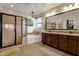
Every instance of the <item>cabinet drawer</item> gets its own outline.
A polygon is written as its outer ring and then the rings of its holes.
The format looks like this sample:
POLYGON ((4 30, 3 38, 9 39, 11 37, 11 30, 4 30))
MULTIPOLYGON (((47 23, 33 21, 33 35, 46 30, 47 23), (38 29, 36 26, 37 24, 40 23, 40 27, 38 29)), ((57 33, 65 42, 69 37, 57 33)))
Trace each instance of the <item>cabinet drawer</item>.
POLYGON ((58 47, 57 44, 58 46, 57 42, 52 41, 51 43, 51 47, 52 46, 57 48, 58 47))
POLYGON ((55 39, 50 41, 53 42, 51 41, 56 42, 59 40, 55 39))
POLYGON ((77 40, 78 40, 78 37, 76 36, 68 36, 68 39, 77 40))
POLYGON ((57 37, 63 39, 61 38, 66 39, 67 39, 67 36, 63 35, 60 35, 57 37))
POLYGON ((58 35, 54 34, 52 34, 52 36, 57 38, 58 35))
POLYGON ((56 42, 58 38, 53 36, 51 37, 51 41, 55 41, 56 39, 56 42))

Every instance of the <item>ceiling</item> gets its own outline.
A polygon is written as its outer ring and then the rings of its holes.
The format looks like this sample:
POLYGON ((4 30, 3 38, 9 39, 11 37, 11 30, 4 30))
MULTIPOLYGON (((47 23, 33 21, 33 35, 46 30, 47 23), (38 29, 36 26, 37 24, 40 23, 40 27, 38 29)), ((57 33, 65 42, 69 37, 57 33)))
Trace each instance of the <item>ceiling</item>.
POLYGON ((5 7, 9 8, 23 12, 27 14, 32 15, 32 13, 33 11, 35 16, 47 11, 50 9, 55 7, 61 4, 62 3, 0 3, 0 5, 5 7), (14 5, 14 7, 11 7, 11 5, 14 5))

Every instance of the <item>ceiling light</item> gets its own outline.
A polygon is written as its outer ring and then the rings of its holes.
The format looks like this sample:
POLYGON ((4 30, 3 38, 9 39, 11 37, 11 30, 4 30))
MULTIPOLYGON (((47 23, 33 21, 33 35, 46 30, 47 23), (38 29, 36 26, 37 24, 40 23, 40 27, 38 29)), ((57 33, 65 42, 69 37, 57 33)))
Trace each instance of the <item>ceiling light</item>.
POLYGON ((9 5, 12 7, 14 7, 14 5, 9 5))

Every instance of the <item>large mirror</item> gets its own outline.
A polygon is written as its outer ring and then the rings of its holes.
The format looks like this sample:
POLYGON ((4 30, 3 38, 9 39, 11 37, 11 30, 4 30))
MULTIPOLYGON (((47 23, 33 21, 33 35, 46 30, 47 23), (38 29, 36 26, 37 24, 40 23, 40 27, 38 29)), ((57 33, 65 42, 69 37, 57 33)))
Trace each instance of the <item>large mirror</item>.
POLYGON ((70 29, 68 30, 73 29, 74 30, 75 29, 79 29, 79 12, 78 14, 79 10, 79 9, 75 9, 77 10, 73 10, 63 13, 62 13, 48 17, 46 19, 46 29, 50 29, 48 28, 52 29, 54 28, 49 28, 53 25, 55 25, 51 23, 55 23, 57 25, 53 27, 56 27, 53 29, 70 29))

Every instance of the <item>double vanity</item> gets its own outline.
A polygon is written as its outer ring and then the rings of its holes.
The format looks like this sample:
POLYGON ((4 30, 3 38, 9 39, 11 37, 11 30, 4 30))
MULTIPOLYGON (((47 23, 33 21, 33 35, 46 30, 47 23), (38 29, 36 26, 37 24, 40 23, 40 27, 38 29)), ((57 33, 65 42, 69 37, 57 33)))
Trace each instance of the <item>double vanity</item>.
POLYGON ((58 49, 69 53, 75 55, 79 55, 79 34, 74 32, 75 33, 70 32, 66 33, 67 32, 54 32, 50 31, 52 32, 48 31, 44 31, 43 33, 42 31, 42 43, 47 45, 58 49))

